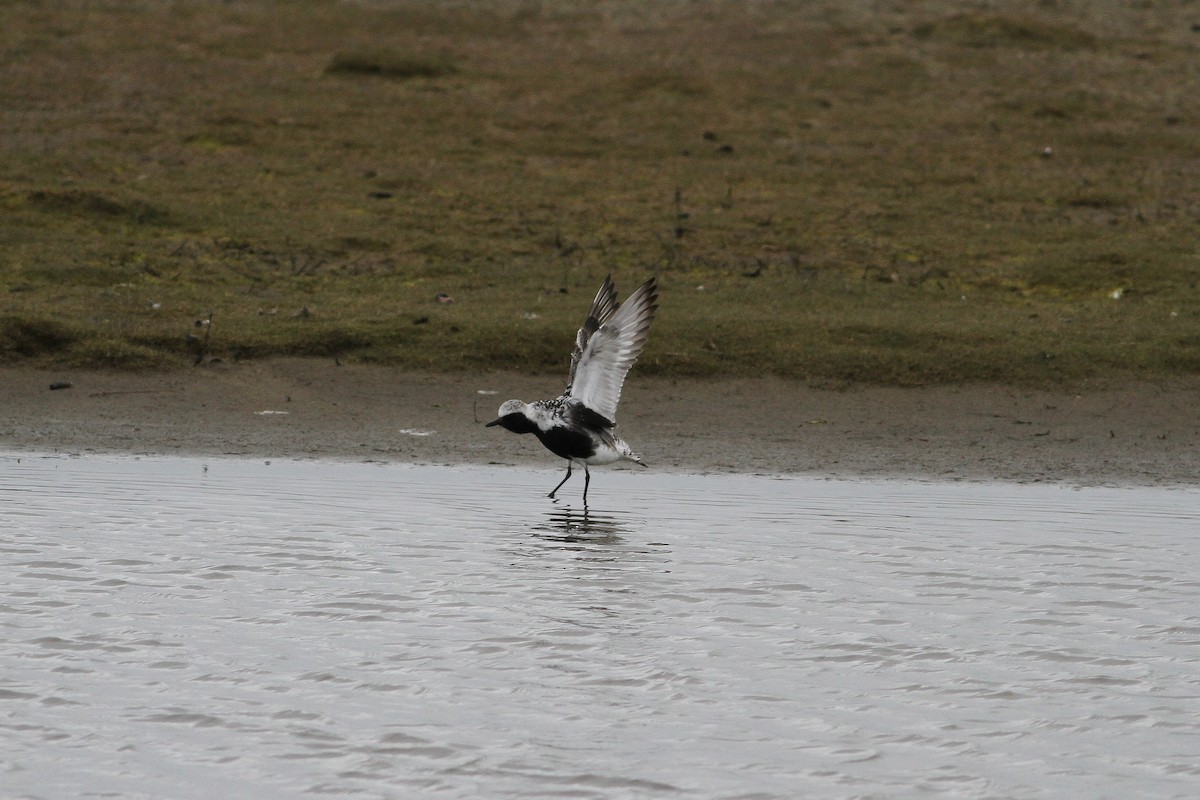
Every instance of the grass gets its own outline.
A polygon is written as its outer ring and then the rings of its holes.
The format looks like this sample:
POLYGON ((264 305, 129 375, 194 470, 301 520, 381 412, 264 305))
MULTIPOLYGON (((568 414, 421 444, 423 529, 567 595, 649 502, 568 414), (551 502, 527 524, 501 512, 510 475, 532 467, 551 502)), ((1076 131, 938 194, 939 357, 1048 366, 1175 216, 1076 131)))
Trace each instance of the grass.
POLYGON ((1200 369, 1199 177, 1195 164, 1198 35, 1183 7, 1009 2, 968 14, 949 1, 883 11, 871 4, 634 3, 340 4, 301 2, 71 4, 47 0, 0 7, 0 362, 169 369, 206 359, 306 355, 442 370, 514 369, 563 373, 572 337, 601 278, 612 271, 623 294, 651 273, 663 282, 662 311, 638 371, 669 376, 781 375, 821 382, 1068 384, 1090 379, 1187 375, 1200 369))
POLYGON ((450 62, 443 58, 405 55, 385 50, 370 50, 335 54, 325 71, 329 75, 362 75, 401 79, 418 78, 438 78, 454 75, 458 69, 450 62))

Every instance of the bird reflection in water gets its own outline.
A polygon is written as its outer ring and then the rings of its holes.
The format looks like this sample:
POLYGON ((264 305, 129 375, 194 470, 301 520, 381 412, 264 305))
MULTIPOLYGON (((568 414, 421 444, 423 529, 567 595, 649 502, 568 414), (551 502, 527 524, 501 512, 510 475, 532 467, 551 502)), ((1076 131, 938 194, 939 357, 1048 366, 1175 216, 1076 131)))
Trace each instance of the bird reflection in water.
POLYGON ((548 512, 546 520, 533 528, 534 534, 541 538, 551 541, 573 543, 577 542, 600 543, 612 543, 620 540, 626 529, 622 521, 616 516, 610 513, 590 511, 586 506, 582 509, 556 508, 548 512))

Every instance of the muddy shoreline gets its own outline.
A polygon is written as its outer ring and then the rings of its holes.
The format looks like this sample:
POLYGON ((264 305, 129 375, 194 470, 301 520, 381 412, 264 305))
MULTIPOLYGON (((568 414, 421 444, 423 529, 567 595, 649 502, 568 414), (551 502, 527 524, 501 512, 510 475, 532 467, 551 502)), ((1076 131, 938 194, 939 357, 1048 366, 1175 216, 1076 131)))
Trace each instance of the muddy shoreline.
MULTIPOLYGON (((702 381, 639 378, 634 371, 622 397, 620 431, 654 468, 703 473, 730 472, 860 478, 899 477, 938 480, 1052 481, 1075 485, 1195 485, 1200 482, 1200 379, 1160 383, 1135 382, 1064 392, 984 386, 826 390, 777 379, 702 381)), ((324 458, 440 464, 521 464, 558 468, 562 464, 533 439, 483 427, 504 399, 550 397, 562 390, 562 377, 491 373, 472 375, 425 374, 321 360, 282 359, 161 373, 134 373, 13 367, 0 369, 0 449, 25 452, 219 455, 286 458, 324 458)))

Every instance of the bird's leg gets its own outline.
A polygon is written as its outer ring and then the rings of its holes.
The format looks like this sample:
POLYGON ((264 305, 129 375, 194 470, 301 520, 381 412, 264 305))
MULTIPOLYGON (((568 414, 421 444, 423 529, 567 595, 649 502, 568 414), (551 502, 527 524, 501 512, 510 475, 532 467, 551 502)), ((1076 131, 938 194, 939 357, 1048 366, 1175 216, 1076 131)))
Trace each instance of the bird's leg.
POLYGON ((568 459, 568 466, 566 475, 562 481, 549 493, 548 497, 553 499, 559 488, 561 488, 572 475, 572 461, 568 459))
POLYGON ((586 510, 587 504, 587 495, 588 487, 590 483, 590 472, 588 466, 586 462, 584 462, 585 472, 585 489, 583 495, 583 503, 586 510))

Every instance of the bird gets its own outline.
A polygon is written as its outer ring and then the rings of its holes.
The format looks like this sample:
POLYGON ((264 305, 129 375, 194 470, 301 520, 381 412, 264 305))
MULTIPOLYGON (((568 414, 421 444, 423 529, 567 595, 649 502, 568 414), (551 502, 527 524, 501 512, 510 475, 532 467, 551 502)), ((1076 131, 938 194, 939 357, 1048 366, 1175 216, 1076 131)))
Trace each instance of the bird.
POLYGON ((567 473, 548 495, 552 499, 571 476, 573 465, 582 464, 585 474, 583 504, 586 509, 590 476, 589 465, 604 465, 627 460, 645 467, 646 463, 616 432, 616 411, 625 377, 645 346, 650 326, 658 307, 658 287, 655 277, 649 278, 620 305, 617 301, 615 286, 609 274, 598 291, 583 325, 578 331, 572 354, 567 388, 559 397, 527 403, 518 399, 508 400, 500 406, 497 417, 484 427, 500 426, 516 434, 533 433, 549 451, 567 460, 567 473))

